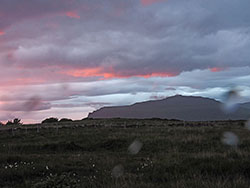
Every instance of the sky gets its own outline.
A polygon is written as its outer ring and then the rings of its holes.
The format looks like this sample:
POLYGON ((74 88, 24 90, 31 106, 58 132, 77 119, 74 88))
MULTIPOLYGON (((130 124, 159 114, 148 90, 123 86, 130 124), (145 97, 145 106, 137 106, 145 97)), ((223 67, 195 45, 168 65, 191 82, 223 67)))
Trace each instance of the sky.
POLYGON ((242 102, 250 101, 250 19, 250 0, 121 0, 1 0, 0 5, 0 69, 1 73, 0 86, 0 121, 5 122, 16 117, 27 123, 39 122, 48 117, 79 119, 85 118, 91 112, 104 106, 127 105, 143 101, 160 99, 178 94, 209 97, 222 101, 223 94, 232 88, 237 88, 240 92, 242 102))

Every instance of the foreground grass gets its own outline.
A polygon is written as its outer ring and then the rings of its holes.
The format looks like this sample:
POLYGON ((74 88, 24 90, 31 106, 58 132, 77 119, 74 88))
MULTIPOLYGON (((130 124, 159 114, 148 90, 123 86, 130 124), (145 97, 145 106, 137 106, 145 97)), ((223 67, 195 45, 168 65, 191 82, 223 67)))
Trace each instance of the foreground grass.
POLYGON ((213 188, 220 187, 250 187, 250 132, 244 128, 244 122, 225 122, 183 123, 171 121, 116 120, 98 121, 94 120, 87 122, 81 122, 73 123, 69 126, 63 126, 57 130, 54 126, 43 125, 38 132, 36 128, 9 130, 1 130, 0 135, 0 187, 35 187, 39 188, 52 187, 83 187, 132 188, 140 187, 144 188, 155 187, 209 187, 213 188), (240 142, 237 148, 224 145, 220 142, 224 131, 231 131, 239 136, 240 142), (135 139, 140 140, 143 144, 141 151, 135 155, 129 154, 128 147, 135 139), (112 169, 118 165, 124 167, 124 173, 119 177, 112 177, 112 169), (105 128, 104 124, 111 126, 105 128), (123 128, 125 123, 128 128, 123 128))

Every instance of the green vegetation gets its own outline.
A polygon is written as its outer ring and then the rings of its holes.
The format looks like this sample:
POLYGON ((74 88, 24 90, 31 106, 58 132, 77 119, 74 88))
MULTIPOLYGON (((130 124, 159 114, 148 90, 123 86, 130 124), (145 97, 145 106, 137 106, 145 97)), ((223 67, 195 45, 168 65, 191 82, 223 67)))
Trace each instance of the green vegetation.
POLYGON ((249 187, 250 183, 250 131, 244 128, 244 121, 206 122, 189 122, 160 120, 156 119, 146 120, 124 120, 120 119, 106 120, 87 120, 54 124, 24 125, 15 128, 7 129, 5 125, 0 130, 0 187, 34 187, 38 188, 53 187, 85 187, 130 188, 177 187, 181 188, 188 187, 196 188, 201 187, 210 188, 249 187), (238 147, 232 147, 222 144, 221 140, 224 131, 230 131, 238 135, 240 141, 238 147), (139 140, 143 145, 139 153, 133 155, 128 152, 128 148, 134 140, 139 140), (119 173, 116 177, 112 174, 119 173))

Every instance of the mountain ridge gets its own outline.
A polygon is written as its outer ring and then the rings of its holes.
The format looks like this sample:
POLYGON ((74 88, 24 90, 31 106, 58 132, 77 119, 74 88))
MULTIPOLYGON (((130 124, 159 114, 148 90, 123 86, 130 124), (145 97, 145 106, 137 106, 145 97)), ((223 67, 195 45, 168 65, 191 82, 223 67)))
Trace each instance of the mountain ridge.
POLYGON ((135 103, 131 105, 121 106, 115 106, 103 107, 91 113, 89 113, 88 118, 134 118, 139 119, 152 118, 173 119, 177 119, 191 121, 197 121, 220 120, 225 120, 232 119, 230 120, 247 119, 250 117, 250 108, 246 108, 250 105, 247 104, 245 108, 244 104, 240 104, 239 108, 233 113, 229 114, 223 111, 223 103, 220 102, 214 99, 198 96, 188 96, 177 95, 158 100, 152 100, 141 102, 135 103))

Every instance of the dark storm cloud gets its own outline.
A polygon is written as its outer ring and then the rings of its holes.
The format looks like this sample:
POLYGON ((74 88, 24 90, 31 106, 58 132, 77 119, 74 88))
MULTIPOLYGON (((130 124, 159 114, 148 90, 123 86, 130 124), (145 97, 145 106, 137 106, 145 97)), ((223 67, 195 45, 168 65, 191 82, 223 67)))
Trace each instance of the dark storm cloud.
POLYGON ((0 106, 1 110, 4 111, 10 111, 14 112, 18 111, 27 112, 37 111, 46 110, 50 109, 51 107, 50 103, 39 101, 27 101, 25 102, 19 103, 17 102, 4 104, 0 106))
MULTIPOLYGON (((52 67, 56 70, 60 68, 71 69, 75 70, 100 67, 99 75, 106 73, 117 75, 113 77, 122 77, 140 75, 148 75, 154 73, 168 73, 175 76, 183 71, 191 71, 195 69, 204 69, 217 67, 221 68, 243 66, 248 66, 250 57, 248 50, 250 46, 249 28, 250 24, 250 18, 248 9, 249 1, 179 1, 168 0, 149 5, 145 7, 140 5, 139 1, 129 1, 125 3, 120 1, 111 1, 99 4, 95 1, 63 1, 56 9, 53 1, 51 8, 42 12, 44 6, 49 5, 51 1, 44 1, 42 7, 38 6, 42 2, 26 5, 29 7, 34 5, 34 9, 38 9, 37 14, 43 14, 47 15, 54 11, 66 11, 66 7, 70 10, 76 10, 80 18, 75 21, 71 21, 66 17, 52 18, 58 22, 60 30, 55 31, 44 31, 44 35, 40 33, 33 39, 16 41, 17 47, 12 54, 9 61, 26 68, 48 67, 52 67), (112 15, 111 11, 118 11, 120 15, 112 15)), ((37 21, 35 19, 29 23, 33 24, 37 21)), ((31 12, 26 14, 30 15, 35 14, 31 12)), ((17 12, 23 13, 18 8, 17 12)))
POLYGON ((55 14, 59 12, 66 11, 70 5, 70 1, 64 0, 34 0, 30 1, 22 0, 1 0, 0 13, 1 22, 0 23, 0 28, 4 29, 6 27, 10 27, 11 25, 24 20, 27 19, 32 19, 51 14, 55 14))

